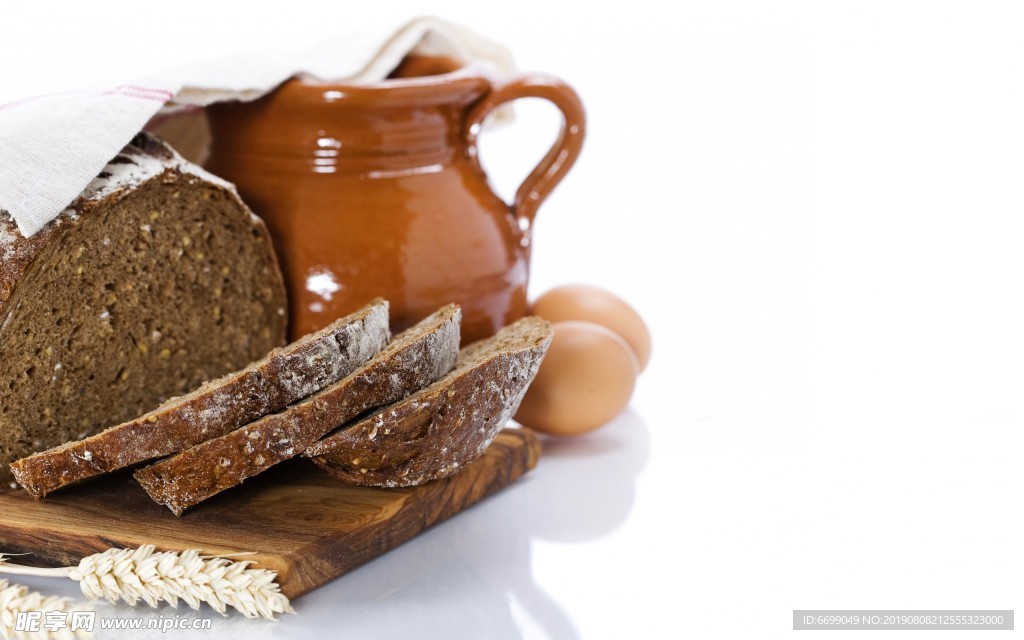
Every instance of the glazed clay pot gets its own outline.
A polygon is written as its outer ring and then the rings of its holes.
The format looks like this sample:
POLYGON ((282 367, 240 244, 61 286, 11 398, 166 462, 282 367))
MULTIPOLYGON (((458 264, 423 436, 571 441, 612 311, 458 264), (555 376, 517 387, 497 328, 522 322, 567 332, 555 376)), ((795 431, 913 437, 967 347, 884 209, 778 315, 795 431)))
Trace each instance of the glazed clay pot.
MULTIPOLYGON (((390 300, 393 330, 401 331, 449 301, 463 306, 463 343, 486 337, 525 314, 532 228, 538 207, 574 164, 584 140, 584 109, 572 88, 548 75, 524 74, 496 81, 472 66, 434 75, 391 79, 368 85, 312 84, 294 78, 257 102, 216 104, 208 109, 213 140, 208 169, 235 183, 244 200, 267 222, 282 262, 290 297, 290 334, 293 339, 322 327, 378 296, 390 300), (511 206, 494 194, 477 157, 477 136, 485 117, 504 102, 534 96, 552 101, 564 114, 564 125, 554 145, 518 190, 511 206)), ((404 70, 437 68, 413 63, 404 70)))

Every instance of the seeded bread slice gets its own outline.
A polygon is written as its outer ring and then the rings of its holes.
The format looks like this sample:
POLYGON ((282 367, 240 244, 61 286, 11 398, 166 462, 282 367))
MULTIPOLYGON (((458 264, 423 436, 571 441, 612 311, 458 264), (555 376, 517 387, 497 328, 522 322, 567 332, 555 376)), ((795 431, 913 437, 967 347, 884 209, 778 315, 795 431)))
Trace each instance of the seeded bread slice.
POLYGON ((539 318, 527 317, 506 327, 493 337, 470 345, 463 349, 453 371, 430 386, 369 417, 322 440, 304 453, 335 478, 350 484, 384 487, 412 486, 453 474, 470 461, 482 454, 516 411, 546 352, 552 337, 551 325, 539 318))
POLYGON ((11 467, 17 481, 37 499, 57 489, 88 478, 175 453, 243 426, 267 414, 279 410, 340 380, 382 350, 388 343, 388 302, 378 299, 356 312, 283 348, 276 349, 264 358, 237 372, 207 383, 185 396, 168 401, 154 411, 85 439, 60 446, 14 462, 11 467))
POLYGON ((134 476, 152 498, 179 516, 187 509, 264 471, 274 465, 300 454, 308 447, 326 434, 371 409, 394 402, 442 377, 454 366, 458 353, 461 313, 457 305, 449 305, 397 336, 387 348, 341 381, 280 413, 269 415, 244 427, 186 450, 172 457, 136 471, 134 476))

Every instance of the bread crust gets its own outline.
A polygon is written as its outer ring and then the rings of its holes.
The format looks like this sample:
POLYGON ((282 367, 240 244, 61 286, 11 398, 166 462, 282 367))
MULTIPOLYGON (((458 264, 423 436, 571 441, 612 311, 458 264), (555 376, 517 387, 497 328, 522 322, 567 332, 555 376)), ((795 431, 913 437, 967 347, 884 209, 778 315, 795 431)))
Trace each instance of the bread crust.
MULTIPOLYGON (((153 407, 171 395, 179 395, 189 387, 173 381, 186 379, 189 385, 197 385, 202 379, 223 373, 285 342, 287 324, 284 282, 267 227, 244 204, 231 184, 184 160, 166 144, 149 134, 139 134, 118 154, 61 215, 30 238, 22 236, 8 213, 0 210, 0 351, 6 356, 23 338, 14 328, 25 324, 22 317, 34 302, 49 296, 49 289, 39 287, 54 267, 53 256, 66 257, 69 248, 78 244, 78 252, 91 248, 76 241, 96 228, 108 211, 136 202, 128 198, 155 192, 187 196, 201 192, 203 197, 230 214, 230 226, 260 258, 260 272, 246 276, 246 283, 256 283, 265 294, 259 298, 267 310, 249 344, 253 347, 227 363, 210 359, 191 369, 195 377, 165 378, 169 382, 161 387, 135 381, 133 389, 147 389, 148 400, 136 406, 115 391, 104 397, 100 384, 113 385, 109 378, 97 377, 97 383, 87 390, 78 387, 66 391, 56 404, 39 404, 56 423, 68 408, 83 404, 74 394, 90 393, 87 398, 114 408, 95 425, 81 425, 71 419, 62 424, 59 436, 28 419, 0 421, 0 449, 7 451, 0 456, 0 490, 14 487, 8 461, 78 437, 83 438, 102 428, 153 407)), ((37 378, 55 389, 68 370, 55 343, 55 370, 37 378)), ((127 291, 134 283, 131 274, 108 271, 107 277, 119 279, 127 291)), ((176 353, 168 348, 163 355, 154 347, 151 356, 169 362, 176 353)), ((79 463, 88 468, 91 452, 83 449, 79 463)), ((41 318, 40 329, 52 330, 51 318, 41 318)), ((196 354, 192 344, 168 345, 196 354)), ((157 323, 167 317, 166 309, 153 312, 157 323)), ((101 347, 94 352, 99 360, 110 352, 101 347)), ((111 316, 105 308, 98 317, 102 323, 111 316)), ((24 367, 33 369, 39 363, 29 358, 24 367)), ((138 354, 156 343, 138 344, 138 354)), ((151 339, 158 340, 161 333, 154 325, 151 339)), ((28 387, 24 393, 38 395, 39 388, 28 387)), ((124 343, 127 333, 122 330, 115 336, 124 343)), ((220 307, 210 308, 211 317, 220 313, 220 307)), ((146 224, 139 232, 149 234, 152 229, 146 224)), ((138 325, 146 324, 150 318, 138 318, 138 325)), ((65 335, 74 335, 66 324, 65 335)), ((41 486, 38 496, 49 490, 41 486)), ((110 232, 125 232, 120 226, 110 232)), ((206 311, 197 307, 195 315, 206 311)), ((25 403, 37 402, 30 396, 25 403)), ((132 341, 141 337, 131 333, 132 341)))
POLYGON ((516 411, 546 352, 551 340, 551 325, 537 318, 526 318, 506 328, 493 338, 471 345, 464 350, 454 371, 429 387, 313 445, 304 453, 336 479, 349 484, 383 487, 406 487, 449 476, 483 453, 516 411))
POLYGON ((136 419, 116 426, 90 437, 23 458, 10 465, 17 482, 36 498, 83 480, 177 452, 231 431, 300 400, 341 379, 385 347, 389 339, 387 301, 379 300, 284 348, 276 349, 261 360, 240 371, 210 382, 183 397, 172 399, 160 407, 136 419))
POLYGON ((383 351, 339 382, 279 413, 268 415, 248 425, 183 451, 176 455, 136 471, 134 477, 154 500, 180 516, 189 508, 262 472, 274 465, 301 454, 310 445, 337 427, 352 420, 365 411, 391 403, 429 384, 446 374, 454 366, 458 352, 461 312, 456 305, 448 305, 399 336, 383 351))
MULTIPOLYGON (((192 184, 201 181, 214 185, 233 199, 248 212, 248 208, 242 201, 233 185, 187 161, 160 139, 150 134, 140 133, 117 155, 66 210, 31 237, 24 237, 7 211, 0 209, 0 327, 8 314, 7 303, 12 299, 14 290, 24 274, 46 246, 59 235, 75 228, 83 217, 88 216, 97 208, 110 205, 147 181, 156 179, 168 183, 192 184)), ((251 224, 272 249, 269 233, 261 220, 250 213, 251 224)), ((278 269, 277 277, 283 289, 283 277, 278 269)))

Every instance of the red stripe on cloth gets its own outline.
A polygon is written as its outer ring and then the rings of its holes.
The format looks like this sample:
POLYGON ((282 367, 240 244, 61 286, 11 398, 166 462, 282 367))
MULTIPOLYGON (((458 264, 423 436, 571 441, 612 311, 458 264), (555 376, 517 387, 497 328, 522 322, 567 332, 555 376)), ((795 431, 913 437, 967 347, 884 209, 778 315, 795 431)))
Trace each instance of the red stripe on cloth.
POLYGON ((162 103, 167 101, 171 94, 165 92, 161 94, 151 93, 145 93, 133 90, 122 88, 106 91, 98 95, 117 95, 139 99, 160 102, 162 103))
POLYGON ((112 95, 121 95, 140 99, 165 102, 173 98, 174 93, 168 90, 130 85, 122 85, 114 89, 103 91, 69 91, 38 95, 0 105, 0 111, 16 107, 43 99, 62 97, 98 97, 112 95))
POLYGON ((134 92, 151 94, 155 94, 161 96, 166 100, 168 100, 172 98, 174 94, 170 91, 162 89, 135 85, 122 85, 117 88, 134 92))

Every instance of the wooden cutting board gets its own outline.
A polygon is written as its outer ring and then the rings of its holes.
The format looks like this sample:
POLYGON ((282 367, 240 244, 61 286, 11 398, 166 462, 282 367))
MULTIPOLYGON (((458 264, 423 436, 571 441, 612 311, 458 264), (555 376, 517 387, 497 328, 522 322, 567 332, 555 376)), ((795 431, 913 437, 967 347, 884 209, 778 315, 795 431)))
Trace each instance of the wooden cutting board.
POLYGON ((237 488, 214 497, 179 518, 151 500, 137 484, 124 474, 74 487, 37 502, 22 490, 0 494, 0 552, 32 554, 18 559, 19 563, 59 566, 77 564, 82 557, 114 547, 134 547, 151 543, 161 550, 200 549, 204 554, 215 555, 254 551, 255 555, 243 557, 259 566, 277 571, 282 590, 290 599, 306 593, 384 553, 517 480, 536 465, 541 446, 532 432, 524 429, 504 429, 485 454, 452 477, 407 489, 380 489, 348 486, 337 482, 306 461, 294 460, 279 466, 237 488))

